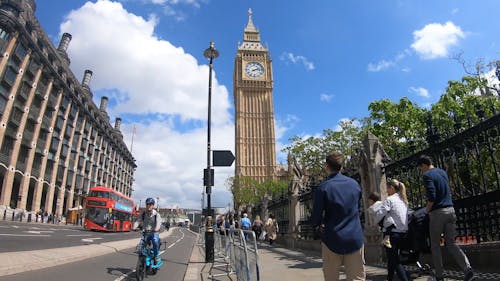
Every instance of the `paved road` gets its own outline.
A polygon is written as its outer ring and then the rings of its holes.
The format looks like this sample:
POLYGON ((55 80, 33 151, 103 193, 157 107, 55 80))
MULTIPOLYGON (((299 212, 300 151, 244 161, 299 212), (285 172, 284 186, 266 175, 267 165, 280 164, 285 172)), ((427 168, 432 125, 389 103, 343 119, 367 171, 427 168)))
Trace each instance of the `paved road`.
POLYGON ((0 221, 0 239, 3 243, 0 243, 0 252, 6 252, 21 251, 45 249, 74 246, 96 243, 100 243, 134 238, 138 235, 133 232, 121 232, 113 233, 88 231, 79 226, 32 223, 27 223, 7 221, 0 221))
MULTIPOLYGON (((137 255, 134 252, 135 248, 130 248, 118 252, 76 262, 44 269, 21 273, 0 277, 0 281, 35 281, 39 280, 64 281, 68 280, 75 281, 87 281, 91 280, 114 281, 135 280, 134 272, 137 259, 137 255)), ((172 234, 166 238, 167 244, 167 249, 162 255, 162 259, 164 264, 160 271, 154 276, 147 276, 149 281, 161 280, 174 281, 182 281, 184 277, 195 240, 195 235, 191 232, 184 228, 174 228, 172 234)))

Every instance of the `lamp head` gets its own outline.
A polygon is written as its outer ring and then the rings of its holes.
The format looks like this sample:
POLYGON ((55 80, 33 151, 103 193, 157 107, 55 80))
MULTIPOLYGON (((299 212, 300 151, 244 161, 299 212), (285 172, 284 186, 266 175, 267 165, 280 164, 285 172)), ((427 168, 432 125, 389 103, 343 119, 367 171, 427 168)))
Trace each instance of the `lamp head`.
POLYGON ((211 40, 209 47, 204 51, 204 55, 206 58, 213 59, 218 57, 219 56, 219 52, 215 49, 213 40, 212 42, 211 40))

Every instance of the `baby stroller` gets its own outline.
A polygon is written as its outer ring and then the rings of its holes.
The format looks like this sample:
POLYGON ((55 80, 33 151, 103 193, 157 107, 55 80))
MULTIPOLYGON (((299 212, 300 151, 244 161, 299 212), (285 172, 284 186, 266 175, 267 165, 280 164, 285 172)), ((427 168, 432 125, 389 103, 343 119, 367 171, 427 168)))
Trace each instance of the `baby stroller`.
POLYGON ((430 273, 430 265, 420 262, 421 254, 426 253, 430 253, 429 219, 425 206, 411 210, 410 210, 408 217, 408 231, 401 248, 400 253, 400 262, 404 265, 416 265, 419 271, 418 274, 420 275, 424 273, 430 273))

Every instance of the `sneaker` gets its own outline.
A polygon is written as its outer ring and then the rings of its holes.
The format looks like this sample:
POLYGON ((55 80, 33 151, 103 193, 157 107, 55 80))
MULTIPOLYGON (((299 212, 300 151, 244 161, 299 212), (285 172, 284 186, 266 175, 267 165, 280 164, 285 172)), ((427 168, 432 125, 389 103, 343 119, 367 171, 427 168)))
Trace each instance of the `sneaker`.
POLYGON ((382 245, 388 248, 392 248, 391 242, 390 241, 390 237, 389 235, 385 235, 382 242, 382 245))
POLYGON ((469 281, 474 279, 474 273, 472 269, 470 268, 467 270, 466 271, 464 277, 463 281, 464 280, 465 281, 469 281))

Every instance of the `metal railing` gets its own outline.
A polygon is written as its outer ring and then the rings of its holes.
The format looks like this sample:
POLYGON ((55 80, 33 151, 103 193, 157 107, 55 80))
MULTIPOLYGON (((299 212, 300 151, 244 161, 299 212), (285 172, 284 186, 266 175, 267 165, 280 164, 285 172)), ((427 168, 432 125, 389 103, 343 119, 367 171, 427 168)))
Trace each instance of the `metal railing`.
MULTIPOLYGON (((259 259, 257 241, 254 231, 249 230, 234 229, 221 231, 218 229, 214 229, 214 251, 215 257, 209 272, 209 279, 218 280, 217 277, 222 276, 236 275, 238 281, 260 281, 259 259)), ((198 245, 204 244, 203 238, 204 234, 200 231, 198 245)))

